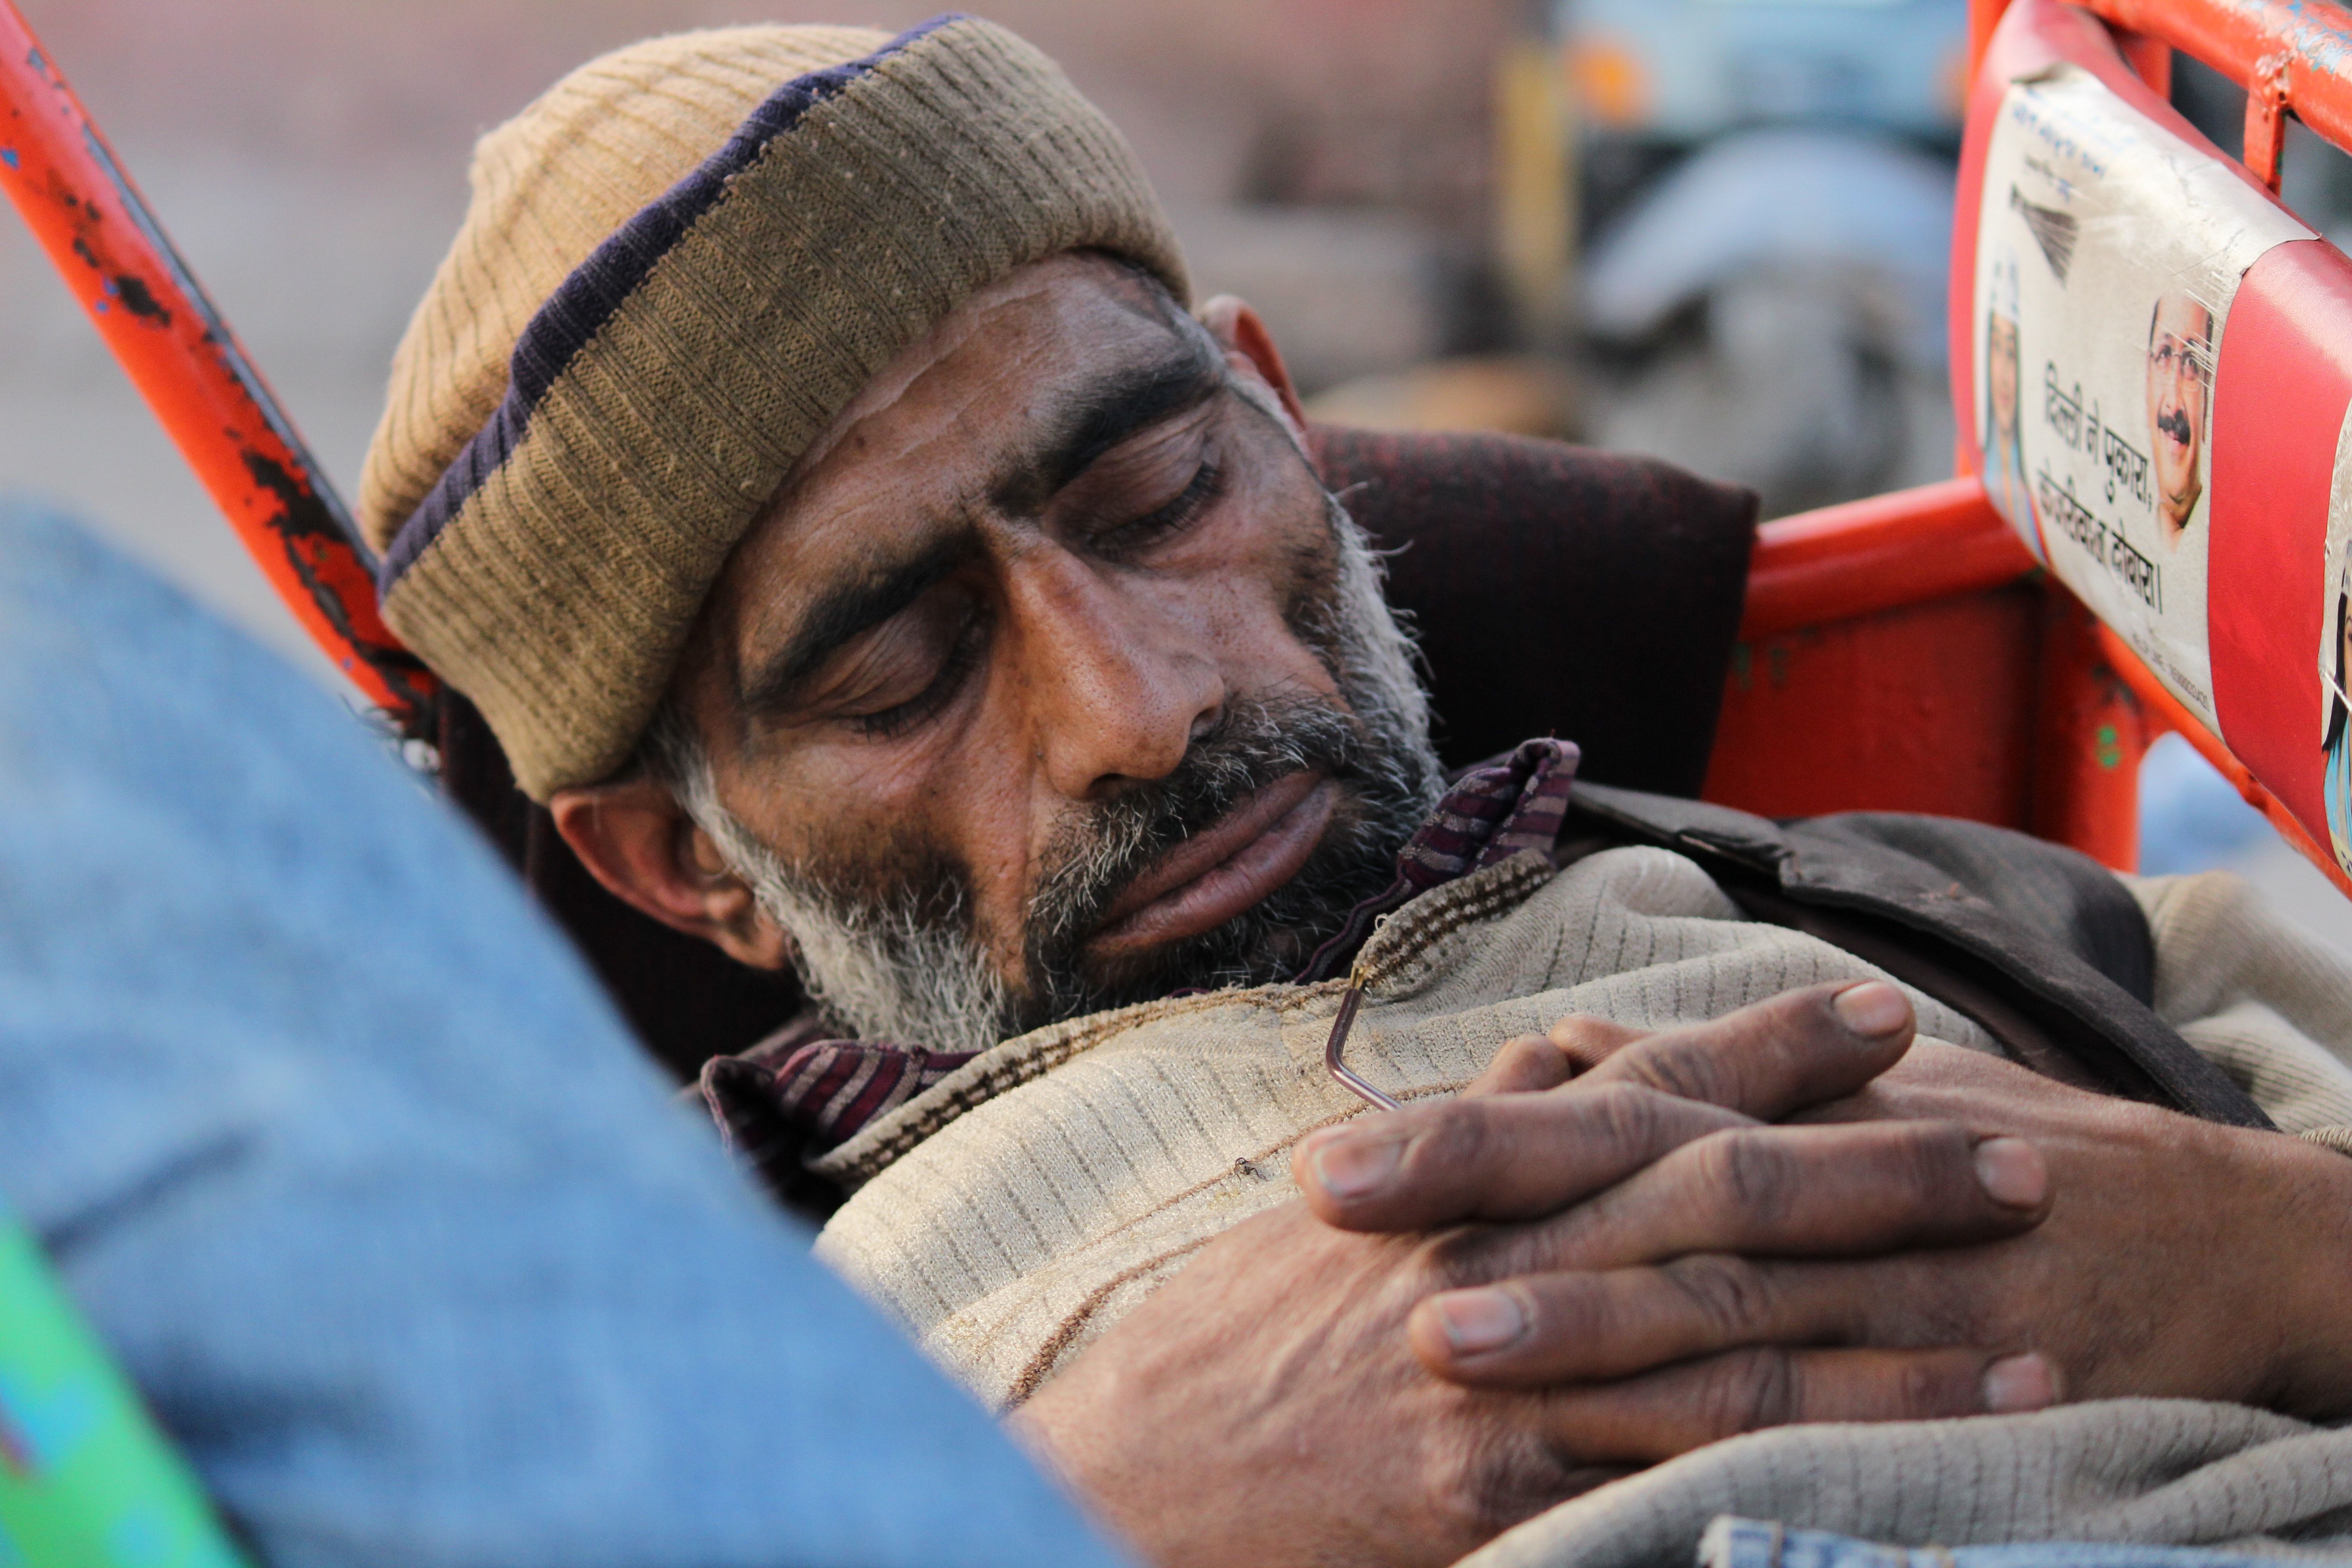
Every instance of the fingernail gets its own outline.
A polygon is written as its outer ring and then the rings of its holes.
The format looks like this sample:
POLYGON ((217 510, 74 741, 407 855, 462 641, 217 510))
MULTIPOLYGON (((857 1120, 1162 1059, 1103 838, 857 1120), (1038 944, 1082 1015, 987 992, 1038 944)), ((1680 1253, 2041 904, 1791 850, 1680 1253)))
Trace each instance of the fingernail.
POLYGON ((1993 1415, 2041 1410, 2057 1402, 2056 1373, 2049 1362, 2038 1353, 2031 1352, 1993 1362, 1985 1371, 1982 1386, 1985 1409, 1993 1415))
POLYGON ((1488 1289, 1452 1292, 1433 1297, 1434 1307, 1451 1349, 1461 1355, 1485 1353, 1507 1346, 1524 1334, 1528 1320, 1517 1300, 1507 1291, 1488 1289))
POLYGON ((1982 1188, 1997 1204, 2029 1210, 2040 1206, 2048 1194, 2047 1166, 2036 1146, 2022 1138, 1997 1137, 1977 1144, 1973 1153, 1975 1167, 1982 1188))
POLYGON ((1845 1026, 1859 1036, 1874 1038, 1889 1035, 1900 1029, 1910 1018, 1910 1005, 1897 987, 1885 982, 1868 981, 1850 987, 1835 995, 1832 1005, 1845 1026))
POLYGON ((1339 1136, 1324 1140, 1311 1152, 1310 1162, 1317 1181, 1330 1196, 1342 1199, 1360 1198, 1389 1184, 1401 1162, 1404 1140, 1393 1137, 1339 1136))

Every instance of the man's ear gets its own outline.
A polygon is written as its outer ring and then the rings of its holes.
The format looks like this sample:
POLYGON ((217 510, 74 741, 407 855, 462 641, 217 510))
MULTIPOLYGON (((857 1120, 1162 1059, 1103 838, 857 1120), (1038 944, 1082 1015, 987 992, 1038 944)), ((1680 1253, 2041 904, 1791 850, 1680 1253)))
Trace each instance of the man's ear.
POLYGON ((557 791, 548 805, 558 832, 598 881, 614 895, 667 925, 712 942, 739 962, 761 969, 781 969, 793 957, 793 940, 766 914, 750 887, 727 867, 713 840, 692 822, 667 786, 643 779, 557 791))
POLYGON ((1234 295, 1218 295, 1202 304, 1195 313, 1237 371, 1255 374, 1273 391, 1302 442, 1307 421, 1297 393, 1269 330, 1253 309, 1234 295))

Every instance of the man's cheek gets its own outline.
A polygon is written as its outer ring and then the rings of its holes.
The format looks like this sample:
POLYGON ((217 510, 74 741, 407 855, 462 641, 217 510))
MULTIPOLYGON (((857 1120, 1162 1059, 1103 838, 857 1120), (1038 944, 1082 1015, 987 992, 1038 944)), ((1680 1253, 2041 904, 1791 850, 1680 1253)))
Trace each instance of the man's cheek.
POLYGON ((933 781, 931 803, 937 843, 929 854, 932 866, 952 867, 957 885, 964 891, 973 936, 1008 978, 1020 979, 1026 910, 1042 847, 1051 831, 1052 815, 1038 793, 1050 788, 1009 755, 994 758, 976 757, 933 781))
POLYGON ((1229 695, 1241 696, 1277 689, 1304 689, 1327 697, 1336 689, 1310 631, 1298 624, 1328 600, 1328 590, 1303 596, 1297 584, 1293 552, 1274 547, 1174 584, 1152 584, 1162 613, 1181 616, 1218 664, 1222 683, 1229 695))
POLYGON ((870 802, 854 805, 840 800, 833 809, 795 818, 789 828, 765 840, 799 879, 834 900, 866 909, 904 908, 934 918, 945 912, 942 906, 969 897, 970 878, 952 852, 938 840, 926 823, 907 814, 874 810, 870 802))

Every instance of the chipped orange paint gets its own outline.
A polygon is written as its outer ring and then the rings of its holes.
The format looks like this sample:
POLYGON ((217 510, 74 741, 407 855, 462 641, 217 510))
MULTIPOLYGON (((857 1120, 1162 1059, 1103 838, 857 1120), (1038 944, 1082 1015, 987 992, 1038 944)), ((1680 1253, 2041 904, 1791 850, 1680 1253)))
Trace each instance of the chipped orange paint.
POLYGON ((0 0, 0 183, 115 355, 290 611, 365 697, 414 733, 422 724, 438 683, 381 621, 371 561, 342 504, 236 340, 205 296, 12 0, 0 0))

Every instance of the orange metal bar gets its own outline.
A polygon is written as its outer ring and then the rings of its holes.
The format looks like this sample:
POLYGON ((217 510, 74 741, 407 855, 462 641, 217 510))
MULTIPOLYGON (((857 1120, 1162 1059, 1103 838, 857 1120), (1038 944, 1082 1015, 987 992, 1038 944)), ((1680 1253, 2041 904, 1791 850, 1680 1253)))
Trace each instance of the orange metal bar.
POLYGON ((2029 579, 1807 626, 1738 644, 1727 676, 1703 798, 1774 817, 1855 809, 1924 812, 2031 830, 2044 626, 2051 593, 2029 579))
POLYGON ((290 610, 361 691, 414 733, 438 684, 381 621, 371 560, 341 501, 236 340, 197 283, 12 0, 0 0, 0 182, 109 346, 290 610))
MULTIPOLYGON (((2137 860, 2137 764, 2156 738, 2175 731, 2187 738, 2294 847, 2352 897, 2352 880, 2200 721, 2179 703, 2125 643, 2056 584, 2050 584, 2033 746, 2031 830, 2127 870, 2137 860)), ((1880 614, 1980 593, 2030 574, 2034 563, 1970 477, 1791 516, 1762 526, 1752 563, 1742 641, 1752 643, 1880 614)), ((1756 746, 1733 734, 1706 795, 1745 805, 1759 787, 1738 769, 1754 770, 1756 746)), ((1792 786, 1774 773, 1772 810, 1832 810, 1838 801, 1783 805, 1778 797, 1792 786)), ((1852 792, 1848 775, 1831 793, 1852 792)), ((1785 714, 1774 732, 1786 734, 1785 714)))
MULTIPOLYGON (((2263 111, 2275 124, 2276 110, 2289 109, 2314 131, 2340 147, 2352 146, 2352 15, 2337 6, 2298 0, 2075 0, 2109 23, 2180 48, 2249 89, 2251 97, 2270 99, 2273 107, 2263 111)), ((2249 103, 2249 131, 2253 131, 2257 105, 2249 103)))
POLYGON ((2068 845, 2121 871, 2137 868, 2138 847, 2138 763, 2161 730, 2150 728, 2143 701, 2114 659, 2123 646, 2070 594, 2053 582, 2044 598, 2034 720, 2031 805, 2025 826, 2036 836, 2068 845))
POLYGON ((2282 189, 2282 165, 2287 104, 2284 55, 2264 57, 2255 78, 2248 82, 2242 138, 2243 165, 2275 196, 2282 189))
POLYGON ((2172 49, 2160 40, 2128 32, 2120 32, 2116 38, 2119 50, 2135 73, 2160 98, 2169 100, 2171 90, 2172 49))
POLYGON ((1741 638, 1751 641, 1801 627, 1987 588, 2018 579, 2036 569, 2030 552, 1989 502, 1979 479, 1964 477, 1787 517, 1762 525, 1752 561, 1741 638))
POLYGON ((2093 629, 2102 663, 2127 686, 2143 712, 2146 729, 2141 749, 2165 732, 2179 732, 2257 809, 2293 847, 2321 869, 2340 890, 2352 897, 2352 879, 2337 866, 2332 854, 2313 840, 2302 825, 2259 784, 2216 734, 2182 706, 2112 630, 2100 625, 2093 629))
POLYGON ((1969 79, 1971 84, 1976 81, 1994 31, 2006 10, 2010 0, 1969 0, 1969 79))
POLYGON ((1704 797, 1771 815, 1801 815, 1851 808, 1927 811, 2025 828, 2031 825, 2045 595, 2033 588, 2034 562, 1973 478, 1962 478, 1782 519, 1762 526, 1751 562, 1746 610, 1704 797))

